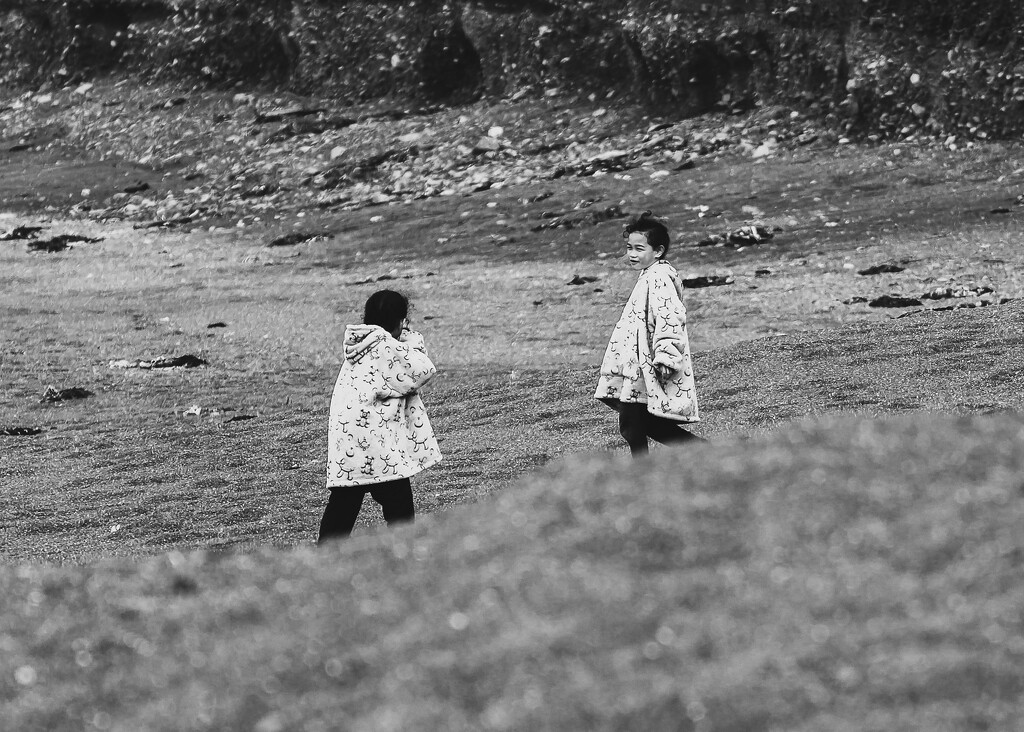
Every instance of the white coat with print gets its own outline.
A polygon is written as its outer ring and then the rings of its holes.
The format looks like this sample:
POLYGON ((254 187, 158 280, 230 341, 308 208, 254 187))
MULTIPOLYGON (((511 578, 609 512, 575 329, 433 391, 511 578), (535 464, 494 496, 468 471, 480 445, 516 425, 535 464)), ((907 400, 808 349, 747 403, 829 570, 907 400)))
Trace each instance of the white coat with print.
POLYGON ((693 371, 686 327, 686 312, 682 300, 682 283, 677 271, 670 263, 659 259, 641 272, 609 341, 603 361, 595 397, 617 410, 619 402, 646 403, 649 413, 680 422, 698 422, 699 415, 693 371), (672 371, 664 381, 658 379, 655 365, 663 365, 672 371))
POLYGON ((441 461, 441 454, 418 390, 434 376, 437 371, 427 355, 423 338, 418 332, 405 330, 398 340, 378 325, 349 325, 345 333, 344 346, 345 359, 335 385, 331 402, 329 423, 327 487, 366 486, 409 477, 441 461))

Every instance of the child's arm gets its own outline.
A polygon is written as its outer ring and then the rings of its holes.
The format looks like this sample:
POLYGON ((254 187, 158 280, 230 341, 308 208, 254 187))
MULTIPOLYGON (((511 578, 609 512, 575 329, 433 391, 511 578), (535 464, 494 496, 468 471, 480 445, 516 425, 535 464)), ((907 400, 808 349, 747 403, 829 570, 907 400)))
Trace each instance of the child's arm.
POLYGON ((430 381, 436 373, 436 369, 427 355, 423 336, 415 331, 403 330, 397 344, 391 343, 383 365, 384 387, 385 391, 381 397, 402 396, 416 391, 430 381))
POLYGON ((649 310, 648 317, 653 321, 652 350, 652 360, 659 375, 666 377, 683 366, 686 319, 686 310, 673 283, 668 277, 654 277, 649 284, 649 310))

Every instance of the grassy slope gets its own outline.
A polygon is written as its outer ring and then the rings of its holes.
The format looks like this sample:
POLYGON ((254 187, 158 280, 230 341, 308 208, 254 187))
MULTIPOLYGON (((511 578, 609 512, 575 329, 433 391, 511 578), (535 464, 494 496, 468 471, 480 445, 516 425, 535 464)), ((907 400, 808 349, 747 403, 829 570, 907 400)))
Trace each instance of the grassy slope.
MULTIPOLYGON (((326 403, 335 369, 325 354, 290 365, 279 356, 248 352, 252 338, 234 352, 229 334, 244 331, 245 317, 227 335, 182 337, 166 325, 149 326, 159 334, 154 343, 118 348, 92 315, 96 344, 85 344, 93 354, 85 363, 68 363, 66 358, 17 365, 19 397, 5 417, 13 422, 45 424, 50 430, 41 438, 5 438, 4 467, 8 480, 5 549, 9 557, 62 559, 254 540, 292 543, 310 538, 319 508, 326 403), (173 373, 122 371, 107 368, 106 358, 185 352, 199 352, 212 360, 210 368, 173 373), (91 400, 58 406, 32 404, 44 388, 39 373, 60 385, 83 384, 98 392, 91 400), (181 415, 192 403, 208 410, 198 419, 181 415), (257 415, 248 422, 224 423, 233 413, 257 415)), ((706 435, 772 426, 797 416, 828 410, 859 410, 880 413, 918 408, 976 410, 1016 404, 1020 376, 1006 324, 1020 319, 1015 305, 973 313, 919 314, 892 322, 892 332, 908 340, 895 342, 858 329, 801 336, 800 347, 792 346, 794 336, 773 338, 698 355, 706 435), (933 336, 950 345, 931 354, 933 336)), ((524 471, 562 453, 618 445, 611 412, 590 399, 593 367, 543 368, 492 361, 448 366, 427 397, 448 457, 444 469, 427 473, 416 482, 422 512, 491 494, 524 471)), ((590 323, 591 344, 599 348, 604 322, 590 323)))
POLYGON ((1021 357, 1019 335, 1024 324, 1024 306, 1012 303, 983 311, 917 312, 884 325, 862 324, 840 329, 760 340, 707 354, 700 364, 710 378, 708 425, 728 424, 730 429, 766 429, 803 416, 850 412, 873 416, 905 412, 996 412, 1021 408, 1020 388, 1024 378, 1024 362, 1021 357))
POLYGON ((491 729, 911 730, 1016 729, 1022 685, 1019 669, 1024 654, 1019 587, 1022 515, 1019 477, 1024 466, 1024 421, 1008 416, 806 422, 784 431, 661 455, 638 475, 627 461, 609 456, 577 456, 485 503, 325 549, 261 550, 249 553, 201 552, 73 567, 3 566, 2 727, 21 730, 130 729, 312 730, 491 729))
MULTIPOLYGON (((292 259, 242 235, 173 235, 146 238, 111 227, 84 230, 109 239, 54 256, 28 254, 12 243, 2 253, 9 272, 17 272, 17 285, 2 296, 10 318, 3 358, 4 424, 39 424, 48 430, 39 438, 4 438, 0 462, 7 480, 3 516, 4 551, 9 558, 64 560, 246 542, 294 543, 310 540, 320 511, 325 414, 337 363, 334 340, 366 295, 382 283, 353 284, 384 269, 379 262, 313 266, 351 245, 344 241, 312 245, 292 259), (110 369, 108 360, 195 352, 211 361, 204 369, 153 373, 110 369), (87 387, 97 396, 58 406, 37 403, 46 385, 87 387), (192 404, 205 409, 199 418, 182 416, 192 404), (232 415, 254 415, 256 420, 225 422, 232 415), (225 329, 207 329, 215 320, 228 323, 225 329)), ((982 410, 1016 404, 1020 376, 1008 324, 1020 319, 1013 304, 978 313, 917 313, 898 320, 861 306, 837 306, 830 298, 903 282, 920 290, 943 269, 962 272, 977 264, 964 250, 979 240, 1012 262, 1013 240, 989 233, 936 249, 915 271, 878 283, 844 273, 844 253, 793 263, 776 251, 738 253, 727 265, 740 278, 737 286, 688 294, 708 436, 770 426, 824 409, 884 413, 909 409, 982 410), (884 320, 892 334, 881 341, 867 330, 812 331, 794 353, 789 335, 726 348, 738 338, 789 326, 803 321, 884 320), (756 279, 751 271, 765 262, 774 275, 756 279)), ((448 459, 443 467, 416 480, 420 511, 429 512, 493 494, 518 476, 562 453, 619 446, 612 413, 590 398, 596 363, 634 276, 600 260, 557 263, 402 263, 396 284, 413 294, 418 318, 442 372, 426 398, 448 459), (592 288, 565 285, 576 270, 602 277, 592 288)), ((858 266, 922 244, 891 239, 858 256, 858 266)), ((1017 280, 989 265, 999 291, 1016 292, 1017 280)), ((362 526, 380 521, 375 507, 368 507, 362 526)))

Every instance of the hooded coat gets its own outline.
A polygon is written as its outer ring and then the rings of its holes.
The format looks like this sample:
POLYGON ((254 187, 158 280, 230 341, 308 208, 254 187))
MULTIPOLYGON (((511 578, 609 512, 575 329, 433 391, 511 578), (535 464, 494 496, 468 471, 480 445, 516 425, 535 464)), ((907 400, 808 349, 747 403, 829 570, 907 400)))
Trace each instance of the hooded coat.
POLYGON ((693 371, 686 327, 686 312, 682 300, 682 282, 675 268, 665 260, 657 260, 641 272, 621 315, 613 330, 603 361, 595 397, 617 410, 620 402, 647 403, 649 413, 680 422, 698 422, 699 416, 693 371), (673 371, 664 384, 658 380, 654 365, 660 363, 673 371))
POLYGON ((409 477, 440 461, 441 453, 418 391, 437 371, 427 355, 423 337, 415 331, 404 331, 398 340, 378 325, 348 325, 344 340, 345 360, 340 370, 333 392, 330 410, 328 444, 327 487, 371 485, 409 477))

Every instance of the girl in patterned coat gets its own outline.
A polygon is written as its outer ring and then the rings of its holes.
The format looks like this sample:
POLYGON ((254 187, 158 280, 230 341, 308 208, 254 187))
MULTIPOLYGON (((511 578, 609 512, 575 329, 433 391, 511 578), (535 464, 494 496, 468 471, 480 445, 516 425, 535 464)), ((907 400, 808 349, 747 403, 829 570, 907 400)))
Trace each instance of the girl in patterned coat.
POLYGON ((363 324, 347 326, 344 341, 344 360, 331 399, 328 444, 327 487, 332 491, 321 521, 318 541, 350 535, 367 492, 381 506, 388 525, 414 520, 414 508, 410 477, 441 460, 439 448, 418 391, 437 373, 427 354, 422 335, 408 328, 408 300, 398 292, 383 290, 373 293, 365 303, 363 324))
POLYGON ((665 445, 699 439, 680 424, 699 422, 699 414, 686 327, 686 312, 682 300, 682 284, 676 269, 664 259, 669 247, 668 229, 648 211, 635 218, 625 227, 626 255, 632 268, 640 270, 638 279, 611 336, 603 361, 595 397, 618 412, 620 432, 634 457, 648 453, 648 437, 665 445))

